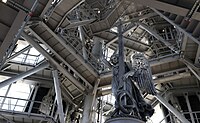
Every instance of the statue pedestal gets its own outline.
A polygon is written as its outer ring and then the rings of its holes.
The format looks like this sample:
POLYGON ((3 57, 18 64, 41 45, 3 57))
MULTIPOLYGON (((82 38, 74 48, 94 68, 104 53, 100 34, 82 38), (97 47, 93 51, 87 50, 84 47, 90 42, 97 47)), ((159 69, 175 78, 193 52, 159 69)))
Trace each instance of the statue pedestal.
POLYGON ((104 123, 146 123, 143 121, 139 120, 135 118, 127 117, 120 117, 116 118, 112 118, 105 121, 107 122, 104 123))

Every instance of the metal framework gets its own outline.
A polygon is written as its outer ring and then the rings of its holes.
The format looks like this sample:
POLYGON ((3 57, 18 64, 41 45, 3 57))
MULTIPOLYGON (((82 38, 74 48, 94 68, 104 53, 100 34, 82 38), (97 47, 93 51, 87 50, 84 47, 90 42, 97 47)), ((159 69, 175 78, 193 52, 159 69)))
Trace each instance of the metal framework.
MULTIPOLYGON (((194 112, 192 106, 191 95, 197 95, 192 92, 184 96, 189 111, 181 114, 173 106, 168 104, 172 92, 167 92, 172 88, 180 88, 199 87, 200 75, 200 45, 199 41, 200 29, 200 15, 199 11, 200 1, 186 1, 186 0, 175 2, 173 0, 165 1, 148 0, 150 1, 140 0, 76 0, 71 1, 63 0, 37 0, 26 2, 12 0, 2 1, 0 3, 0 69, 0 91, 5 92, 5 95, 0 95, 0 106, 1 118, 7 122, 15 122, 12 118, 14 113, 18 117, 23 118, 26 123, 29 119, 36 120, 32 122, 58 122, 57 116, 61 123, 72 120, 79 122, 82 116, 83 123, 92 122, 96 120, 93 116, 97 114, 102 118, 99 122, 103 122, 103 116, 109 116, 109 112, 113 112, 113 104, 107 103, 103 96, 112 93, 110 88, 112 77, 112 65, 110 62, 111 55, 120 47, 124 46, 124 50, 118 52, 126 55, 120 55, 127 63, 131 62, 130 59, 134 53, 142 52, 149 61, 158 95, 154 97, 144 92, 143 94, 146 100, 153 105, 157 104, 158 100, 172 113, 166 114, 165 120, 171 119, 178 122, 177 118, 182 122, 187 123, 189 119, 193 123, 198 121, 199 112, 194 112), (28 99, 17 98, 8 96, 12 87, 16 83, 25 83, 35 87, 34 91, 30 93, 28 99), (13 100, 22 101, 27 103, 22 107, 26 110, 17 113, 14 109, 20 107, 17 103, 12 105, 13 100), (40 88, 47 89, 47 93, 41 97, 40 101, 36 101, 41 93, 40 88), (52 102, 55 95, 57 104, 52 102), (39 113, 33 113, 35 107, 39 113), (8 109, 2 110, 8 104, 8 109), (123 45, 119 41, 123 38, 123 45), (40 116, 39 112, 45 114, 40 116), (96 98, 100 99, 99 104, 96 98), (166 101, 162 97, 167 97, 166 101), (119 30, 116 28, 121 25, 119 30), (50 103, 46 104, 47 99, 50 103), (35 106, 38 102, 39 107, 35 106), (65 102, 68 108, 65 108, 65 102), (54 88, 52 86, 54 80, 54 88)), ((120 67, 123 66, 124 61, 120 61, 120 67)), ((119 75, 120 76, 124 73, 123 68, 119 75)), ((174 102, 181 102, 177 98, 174 102)), ((175 97, 178 98, 176 92, 175 97)))

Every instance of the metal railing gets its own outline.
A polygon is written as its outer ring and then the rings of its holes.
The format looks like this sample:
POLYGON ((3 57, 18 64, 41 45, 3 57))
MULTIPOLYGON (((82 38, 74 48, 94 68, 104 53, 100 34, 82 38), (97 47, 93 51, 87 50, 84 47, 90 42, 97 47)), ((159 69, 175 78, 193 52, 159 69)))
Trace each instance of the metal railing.
POLYGON ((52 116, 56 115, 56 109, 57 105, 53 104, 53 102, 46 102, 46 103, 39 101, 30 100, 26 99, 22 99, 13 97, 10 97, 0 96, 0 106, 1 104, 0 111, 3 112, 8 112, 12 114, 21 114, 29 116, 34 115, 38 115, 43 118, 48 120, 47 117, 54 120, 54 117, 52 116))
MULTIPOLYGON (((159 123, 182 123, 180 120, 171 113, 170 113, 164 117, 159 123)), ((182 114, 186 116, 186 115, 190 116, 191 113, 194 117, 194 122, 196 123, 200 123, 200 111, 195 111, 193 112, 183 112, 182 114)), ((188 121, 190 121, 191 123, 191 119, 186 117, 188 121)))
POLYGON ((94 70, 100 73, 105 70, 107 70, 108 66, 107 68, 106 65, 101 61, 102 60, 98 58, 93 55, 91 51, 91 48, 85 46, 82 45, 84 44, 75 36, 60 35, 66 42, 68 44, 75 50, 75 52, 79 54, 84 60, 83 53, 83 47, 86 47, 85 48, 85 50, 87 55, 87 59, 85 59, 86 62, 91 65, 94 70))

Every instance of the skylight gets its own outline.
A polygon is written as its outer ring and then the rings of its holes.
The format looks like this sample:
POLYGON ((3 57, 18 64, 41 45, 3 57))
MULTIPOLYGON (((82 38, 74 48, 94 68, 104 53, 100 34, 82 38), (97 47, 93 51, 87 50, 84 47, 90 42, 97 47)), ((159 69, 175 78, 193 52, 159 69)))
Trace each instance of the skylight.
MULTIPOLYGON (((32 85, 26 84, 21 81, 19 81, 17 82, 12 84, 4 87, 2 88, 0 88, 0 109, 6 110, 17 111, 23 112, 25 109, 28 102, 27 100, 29 99, 31 92, 32 91, 34 86, 32 85)), ((9 78, 10 77, 0 76, 1 81, 2 81, 9 78)))
POLYGON ((2 2, 6 3, 8 1, 6 0, 2 0, 2 2))
MULTIPOLYGON (((12 59, 11 62, 14 62, 22 64, 35 65, 36 65, 43 60, 44 60, 44 58, 35 48, 31 47, 30 48, 23 52, 19 55, 12 59)), ((17 46, 14 51, 11 55, 11 56, 14 55, 19 52, 30 45, 29 44, 27 41, 19 40, 18 39, 17 46)))

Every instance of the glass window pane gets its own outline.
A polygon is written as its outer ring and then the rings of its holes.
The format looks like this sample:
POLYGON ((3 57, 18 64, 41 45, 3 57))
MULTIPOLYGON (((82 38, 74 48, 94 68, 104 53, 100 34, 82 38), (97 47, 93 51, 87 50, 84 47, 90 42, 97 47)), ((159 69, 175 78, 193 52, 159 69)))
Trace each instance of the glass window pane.
POLYGON ((17 52, 21 50, 30 44, 26 41, 20 40, 17 41, 17 46, 15 50, 15 52, 17 52))
POLYGON ((31 48, 29 54, 34 55, 36 56, 40 54, 35 48, 31 48))
POLYGON ((15 111, 21 111, 19 112, 23 111, 24 107, 18 106, 16 106, 14 110, 15 111))

